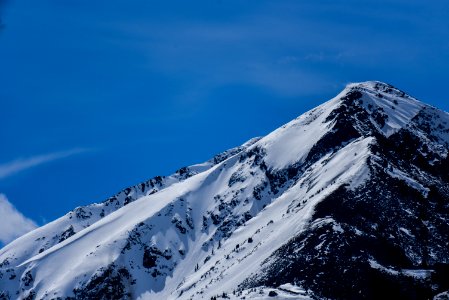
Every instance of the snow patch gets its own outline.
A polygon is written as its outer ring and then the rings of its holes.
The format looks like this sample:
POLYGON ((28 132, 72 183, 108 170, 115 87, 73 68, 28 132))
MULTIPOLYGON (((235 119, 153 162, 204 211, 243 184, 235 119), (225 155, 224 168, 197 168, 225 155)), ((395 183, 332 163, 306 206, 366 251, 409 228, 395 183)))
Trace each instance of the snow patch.
POLYGON ((425 197, 427 197, 429 192, 430 192, 430 189, 425 187, 421 184, 407 175, 407 174, 396 168, 390 168, 386 170, 388 174, 393 177, 403 181, 409 186, 414 189, 418 191, 425 197))
POLYGON ((372 268, 377 269, 381 271, 395 276, 399 275, 399 272, 393 269, 385 267, 380 264, 376 261, 372 259, 369 259, 368 261, 371 267, 372 268))
MULTIPOLYGON (((363 102, 363 106, 369 113, 376 109, 381 113, 386 115, 387 117, 383 126, 378 126, 379 130, 385 134, 388 137, 395 133, 408 124, 426 105, 412 97, 384 83, 373 81, 366 82, 349 84, 346 89, 349 90, 354 89, 363 91, 363 96, 361 99, 363 102)), ((375 120, 372 120, 373 124, 377 124, 375 120)))
POLYGON ((338 96, 333 99, 310 111, 305 113, 296 119, 290 122, 266 136, 259 141, 254 146, 262 147, 266 152, 265 162, 269 168, 278 169, 282 169, 287 166, 296 163, 300 163, 304 161, 312 147, 328 132, 332 125, 331 123, 324 122, 329 115, 339 104, 338 96))

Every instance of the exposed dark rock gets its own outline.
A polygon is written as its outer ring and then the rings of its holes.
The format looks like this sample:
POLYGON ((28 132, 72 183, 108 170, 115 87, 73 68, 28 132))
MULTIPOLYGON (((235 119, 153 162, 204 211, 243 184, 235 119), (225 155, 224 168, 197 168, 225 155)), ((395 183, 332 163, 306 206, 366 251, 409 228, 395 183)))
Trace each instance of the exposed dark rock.
POLYGON ((118 268, 113 264, 105 269, 101 269, 86 283, 82 287, 73 289, 73 292, 75 296, 73 299, 79 300, 83 299, 120 300, 132 299, 134 298, 130 290, 130 287, 134 281, 129 271, 125 268, 118 268))
POLYGON ((60 242, 61 242, 67 239, 75 234, 75 231, 72 225, 70 225, 61 235, 59 241, 60 242))

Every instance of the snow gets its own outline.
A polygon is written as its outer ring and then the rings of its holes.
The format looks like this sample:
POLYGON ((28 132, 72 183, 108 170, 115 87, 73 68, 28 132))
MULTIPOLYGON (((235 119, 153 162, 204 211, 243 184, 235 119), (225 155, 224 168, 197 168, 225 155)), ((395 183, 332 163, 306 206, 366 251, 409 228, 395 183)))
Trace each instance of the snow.
POLYGON ((414 236, 408 229, 401 227, 398 229, 407 235, 411 237, 415 237, 414 236))
MULTIPOLYGON (((288 284, 282 285, 278 288, 260 287, 252 289, 247 289, 235 294, 231 293, 225 293, 225 297, 223 297, 223 293, 216 293, 217 299, 242 300, 240 299, 255 300, 270 300, 277 299, 282 300, 287 299, 306 300, 310 300, 314 299, 307 295, 306 291, 298 287, 288 284), (277 296, 269 296, 270 292, 275 292, 277 296)), ((155 299, 149 294, 144 294, 137 298, 139 300, 150 300, 155 299)), ((207 299, 211 299, 204 296, 200 298, 207 299)))
POLYGON ((290 283, 288 283, 286 284, 280 285, 279 288, 284 290, 292 292, 298 294, 306 294, 306 291, 300 287, 297 286, 290 283))
POLYGON ((373 259, 369 259, 370 266, 375 269, 376 269, 394 276, 403 275, 410 277, 413 277, 417 279, 425 279, 431 276, 432 272, 432 270, 420 269, 405 269, 397 270, 380 265, 378 262, 373 259))
POLYGON ((435 300, 445 300, 449 299, 449 291, 445 291, 445 292, 440 293, 433 298, 435 300))
POLYGON ((337 175, 330 172, 324 172, 324 167, 320 160, 310 168, 314 170, 311 175, 318 173, 322 174, 327 173, 335 182, 326 178, 321 182, 316 183, 314 188, 308 190, 304 183, 311 180, 306 176, 269 205, 255 217, 246 223, 245 227, 237 229, 231 237, 223 243, 221 249, 215 251, 216 255, 201 269, 207 270, 214 266, 217 270, 217 287, 207 284, 212 277, 207 277, 207 282, 200 279, 205 273, 200 273, 187 278, 182 286, 191 286, 195 284, 197 291, 204 287, 204 296, 212 296, 208 291, 224 290, 231 291, 242 281, 259 270, 262 263, 270 254, 273 250, 273 245, 280 245, 291 237, 291 232, 300 232, 312 215, 315 205, 328 194, 335 190, 345 180, 355 178, 354 183, 361 183, 359 169, 364 169, 363 164, 352 163, 354 150, 360 153, 359 160, 363 162, 366 158, 365 152, 372 139, 358 141, 354 141, 341 150, 342 155, 336 155, 327 163, 332 165, 336 163, 340 167, 344 167, 348 171, 341 174, 336 169, 337 175), (283 216, 285 211, 291 206, 293 198, 293 204, 297 200, 309 199, 307 203, 300 208, 293 214, 283 216), (228 254, 234 255, 232 262, 238 261, 238 264, 227 264, 220 259, 228 254), (240 252, 233 252, 236 244, 240 244, 240 252), (319 189, 323 191, 315 197, 309 198, 319 189), (246 242, 250 236, 254 239, 251 245, 246 242), (241 264, 245 264, 245 270, 241 269, 241 264))
MULTIPOLYGON (((449 145, 449 114, 430 106, 426 106, 419 117, 408 125, 408 129, 416 134, 429 150, 445 158, 447 157, 449 145), (424 129, 427 127, 431 132, 431 136, 428 136, 428 131, 424 129)), ((423 153, 420 151, 425 157, 428 153, 423 153)))
POLYGON ((419 269, 402 269, 402 273, 407 276, 412 277, 419 279, 425 279, 431 276, 432 271, 431 270, 419 269))
POLYGON ((379 129, 388 137, 407 125, 426 105, 407 95, 403 95, 397 90, 391 87, 396 93, 394 93, 383 91, 388 88, 384 83, 373 81, 366 82, 349 84, 346 89, 353 89, 355 88, 363 91, 363 107, 368 111, 375 109, 381 108, 388 117, 384 126, 379 129))
POLYGON ((273 288, 261 287, 254 290, 253 291, 249 290, 244 290, 240 296, 229 295, 229 299, 242 299, 243 296, 246 299, 261 300, 284 299, 310 300, 314 299, 307 295, 306 291, 298 287, 294 286, 290 284, 285 284, 277 288, 273 288), (269 292, 275 292, 277 296, 269 296, 269 292))
POLYGON ((385 267, 383 266, 373 259, 369 259, 368 261, 371 267, 372 268, 377 269, 381 271, 395 276, 399 275, 400 272, 391 268, 385 267))
MULTIPOLYGON (((84 274, 93 275, 100 266, 105 266, 115 261, 124 245, 127 232, 133 229, 136 223, 144 221, 148 218, 155 215, 167 205, 167 199, 174 199, 184 194, 187 185, 183 182, 173 188, 164 190, 154 195, 141 198, 118 210, 66 240, 22 263, 19 267, 29 264, 32 266, 39 265, 38 271, 35 275, 35 283, 39 283, 40 287, 36 297, 39 299, 44 296, 45 291, 53 292, 52 288, 56 285, 63 295, 69 293, 75 285, 76 278, 81 278, 84 274), (113 242, 119 240, 119 245, 113 242)), ((204 180, 204 175, 191 178, 195 181, 189 185, 195 185, 204 180)))
POLYGON ((369 170, 366 165, 366 161, 370 154, 369 146, 373 143, 374 139, 375 138, 369 137, 368 138, 356 140, 346 146, 336 153, 323 157, 316 166, 311 168, 311 172, 307 179, 310 180, 312 187, 310 191, 311 194, 315 194, 325 189, 328 185, 335 184, 350 183, 350 188, 352 189, 364 183, 364 181, 369 177, 369 170), (320 167, 324 165, 326 167, 320 167))
POLYGON ((397 168, 389 168, 391 169, 387 169, 387 173, 391 176, 395 178, 399 179, 403 181, 409 186, 418 191, 425 197, 427 197, 430 190, 430 189, 425 187, 421 184, 409 176, 404 172, 400 170, 397 168))
POLYGON ((271 133, 256 143, 253 147, 258 146, 264 148, 267 154, 265 161, 268 167, 275 169, 281 169, 287 166, 295 163, 304 161, 312 147, 323 135, 327 133, 332 126, 331 122, 326 124, 325 120, 334 109, 338 107, 339 103, 339 98, 338 96, 333 99, 310 111, 305 113, 299 117, 271 133))
MULTIPOLYGON (((377 129, 387 137, 410 123, 423 106, 420 102, 397 91, 390 93, 376 81, 349 85, 336 97, 292 121, 263 138, 255 138, 241 146, 227 151, 206 162, 187 167, 188 177, 182 171, 162 179, 159 187, 142 191, 138 185, 118 194, 117 201, 108 206, 104 202, 81 208, 89 217, 85 219, 75 218, 76 210, 57 220, 27 234, 0 250, 0 263, 8 259, 18 276, 30 270, 34 280, 31 287, 35 289, 37 299, 70 295, 74 287, 78 287, 95 274, 112 263, 134 267, 130 271, 137 284, 133 287, 133 297, 141 299, 206 299, 226 293, 232 300, 244 296, 248 299, 311 299, 302 288, 289 283, 275 288, 261 287, 239 291, 235 290, 244 280, 258 273, 263 265, 270 262, 272 252, 292 238, 292 234, 300 232, 306 228, 330 223, 338 235, 345 230, 331 218, 318 219, 310 223, 317 204, 343 185, 353 190, 364 184, 371 174, 367 162, 372 155, 370 148, 377 140, 373 137, 362 137, 345 142, 339 149, 323 155, 319 160, 310 163, 296 179, 288 181, 278 194, 269 191, 266 169, 258 166, 250 151, 258 149, 268 170, 282 170, 294 164, 303 164, 312 148, 326 133, 333 131, 334 121, 328 119, 329 115, 341 105, 341 98, 354 89, 363 91, 363 106, 368 112, 380 107, 388 117, 385 125, 377 129), (162 266, 167 275, 152 277, 142 265, 142 249, 145 245, 172 252, 172 257, 163 261, 162 266), (220 227, 223 223, 211 221, 211 216, 221 217, 230 223, 248 213, 253 217, 238 227, 229 229, 232 234, 224 239, 220 227), (137 231, 141 243, 122 253, 131 235, 137 231), (72 225, 76 234, 59 243, 60 233, 72 225), (192 223, 183 233, 176 229, 175 223, 183 226, 187 221, 187 213, 192 223), (253 191, 261 187, 261 199, 255 199, 253 191), (136 200, 124 205, 124 199, 131 194, 136 200), (269 297, 270 290, 277 292, 277 297, 269 297), (106 214, 100 216, 102 209, 106 214)), ((418 278, 426 278, 430 273, 426 270, 395 270, 370 259, 370 266, 393 275, 401 273, 418 278)), ((389 175, 402 180, 427 196, 428 189, 399 169, 390 168, 389 175)), ((7 288, 12 294, 19 289, 20 281, 9 282, 7 288)), ((412 235, 406 228, 399 228, 404 234, 412 235)), ((364 234, 356 229, 356 234, 364 234)))
MULTIPOLYGON (((58 242, 61 233, 71 226, 73 226, 75 232, 78 232, 101 219, 101 213, 107 215, 121 208, 127 196, 131 196, 137 199, 159 191, 169 187, 185 179, 176 173, 166 177, 161 177, 161 184, 158 189, 148 188, 144 191, 141 191, 141 183, 129 188, 129 192, 122 191, 114 196, 118 200, 113 204, 109 205, 108 201, 100 203, 96 203, 83 207, 78 207, 64 216, 41 227, 17 239, 0 250, 0 262, 8 258, 9 262, 13 259, 17 265, 37 254, 40 249, 48 249, 58 242), (78 209, 82 209, 89 217, 85 219, 76 218, 76 213, 78 209)), ((249 140, 242 145, 231 149, 217 155, 220 158, 234 155, 250 146, 261 138, 257 137, 249 140)), ((203 163, 197 164, 187 167, 190 172, 197 174, 208 170, 215 165, 215 157, 203 163)))
POLYGON ((306 158, 311 149, 334 125, 331 121, 326 122, 327 117, 331 114, 332 111, 341 105, 341 98, 348 94, 352 90, 362 91, 362 107, 370 113, 377 109, 382 109, 387 117, 385 125, 380 128, 371 116, 371 120, 385 136, 389 136, 403 128, 424 108, 428 106, 407 95, 402 95, 399 91, 395 90, 396 94, 387 92, 381 90, 388 88, 385 84, 374 81, 354 83, 348 85, 339 95, 325 103, 303 114, 296 119, 286 124, 255 143, 252 147, 260 147, 266 150, 267 155, 265 161, 269 168, 280 169, 295 163, 302 163, 306 158))

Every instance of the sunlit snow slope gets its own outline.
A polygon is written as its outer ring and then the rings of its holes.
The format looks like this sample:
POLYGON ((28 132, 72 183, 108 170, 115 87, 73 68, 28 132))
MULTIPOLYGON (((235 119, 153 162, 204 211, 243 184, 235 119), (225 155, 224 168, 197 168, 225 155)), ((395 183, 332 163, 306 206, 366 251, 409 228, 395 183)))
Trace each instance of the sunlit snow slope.
POLYGON ((23 236, 0 250, 0 299, 267 299, 377 299, 387 292, 398 299, 442 298, 449 287, 446 277, 449 273, 449 157, 449 115, 417 100, 392 86, 379 82, 349 84, 339 95, 262 138, 253 139, 241 146, 227 151, 202 164, 186 167, 167 177, 157 177, 127 189, 101 203, 79 208, 56 220, 23 236))

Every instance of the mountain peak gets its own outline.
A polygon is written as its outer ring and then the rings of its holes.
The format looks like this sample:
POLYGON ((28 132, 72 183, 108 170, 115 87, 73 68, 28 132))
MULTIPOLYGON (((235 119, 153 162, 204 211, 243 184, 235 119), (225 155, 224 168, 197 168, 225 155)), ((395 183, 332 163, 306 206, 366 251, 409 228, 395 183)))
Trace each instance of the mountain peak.
POLYGON ((373 80, 369 80, 371 81, 356 82, 352 82, 347 84, 346 87, 349 88, 363 88, 372 90, 389 89, 394 89, 398 90, 395 87, 390 84, 381 81, 373 80))
POLYGON ((378 130, 386 136, 390 136, 405 126, 423 109, 427 106, 411 96, 389 84, 378 81, 368 81, 357 83, 349 83, 346 87, 337 97, 337 101, 341 101, 342 105, 356 105, 364 109, 368 114, 372 122, 378 130))
POLYGON ((274 131, 256 143, 255 147, 260 146, 267 154, 265 161, 269 168, 281 169, 286 166, 306 160, 315 153, 324 141, 337 145, 343 141, 348 141, 362 136, 367 137, 372 135, 376 132, 388 137, 405 127, 426 105, 422 103, 391 85, 377 81, 366 81, 368 82, 352 83, 347 85, 345 89, 332 99, 309 111, 274 131))
POLYGON ((366 81, 362 82, 349 83, 336 98, 342 98, 349 95, 353 95, 350 100, 355 100, 359 99, 354 95, 359 95, 358 93, 365 95, 371 96, 376 102, 385 103, 384 105, 394 106, 398 102, 407 102, 417 105, 415 104, 425 105, 419 101, 406 93, 390 84, 379 81, 366 81))
POLYGON ((393 95, 400 97, 409 98, 413 98, 407 94, 399 89, 390 84, 384 82, 371 80, 373 81, 356 82, 352 83, 348 83, 345 88, 345 90, 356 90, 368 92, 374 93, 373 92, 390 94, 393 95))
POLYGON ((274 296, 278 299, 429 299, 448 290, 449 252, 446 242, 449 238, 449 175, 449 115, 420 102, 388 84, 370 81, 348 85, 338 96, 295 119, 262 138, 253 139, 241 146, 228 150, 201 164, 182 168, 169 177, 160 176, 127 189, 101 203, 78 208, 59 219, 29 233, 0 250, 0 299, 194 299, 259 299, 274 296), (379 286, 386 286, 391 290, 385 296, 379 286))

